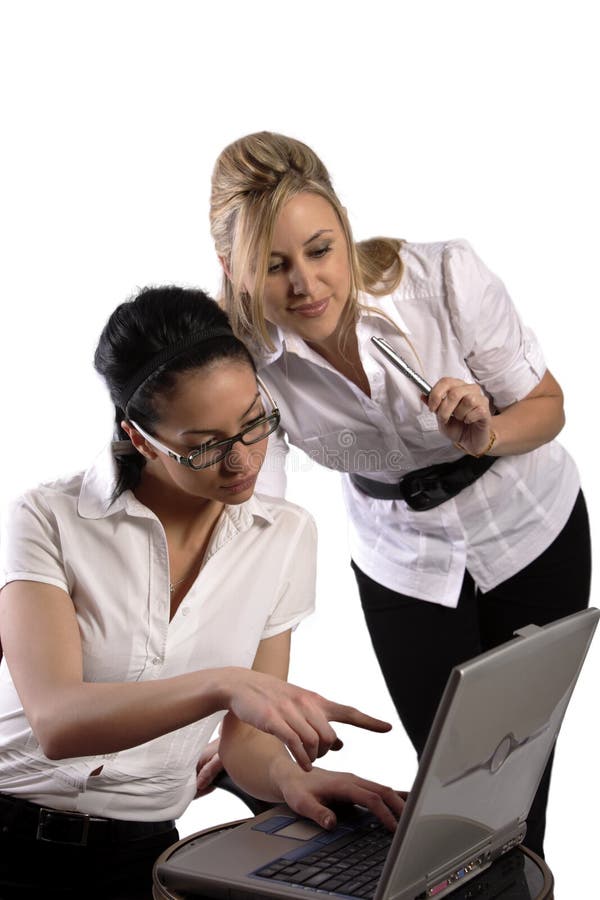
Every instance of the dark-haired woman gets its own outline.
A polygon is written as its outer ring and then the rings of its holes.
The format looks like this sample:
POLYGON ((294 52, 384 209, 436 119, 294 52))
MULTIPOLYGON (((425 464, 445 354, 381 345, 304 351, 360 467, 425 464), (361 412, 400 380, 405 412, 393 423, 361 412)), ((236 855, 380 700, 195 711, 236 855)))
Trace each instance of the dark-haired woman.
POLYGON ((4 652, 0 684, 0 895, 4 898, 38 896, 131 898, 150 896, 152 860, 178 837, 173 825, 196 793, 195 764, 225 710, 221 755, 234 778, 256 796, 285 801, 328 828, 336 820, 326 801, 340 797, 364 803, 392 828, 403 804, 393 790, 356 777, 313 768, 312 761, 340 744, 329 721, 340 721, 382 732, 389 725, 286 683, 291 629, 312 609, 315 541, 313 523, 305 511, 283 501, 253 497, 254 484, 280 414, 256 375, 252 361, 216 304, 200 292, 171 288, 147 290, 116 309, 102 333, 94 361, 115 403, 119 441, 107 448, 85 473, 40 486, 21 497, 10 509, 2 545, 3 563, 0 622, 4 652))

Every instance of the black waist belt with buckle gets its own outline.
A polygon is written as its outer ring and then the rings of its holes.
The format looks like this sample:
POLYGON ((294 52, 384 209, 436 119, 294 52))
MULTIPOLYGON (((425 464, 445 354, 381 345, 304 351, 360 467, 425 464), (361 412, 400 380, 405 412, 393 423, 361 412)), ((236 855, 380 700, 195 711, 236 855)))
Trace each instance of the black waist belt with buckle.
POLYGON ((350 479, 357 488, 370 497, 377 499, 393 500, 402 499, 414 510, 421 511, 432 509, 455 496, 466 487, 472 484, 491 467, 498 457, 491 456, 474 457, 466 455, 453 462, 435 465, 410 472, 395 483, 382 483, 355 473, 350 473, 350 479))
POLYGON ((77 812, 43 807, 12 795, 0 794, 0 829, 3 833, 17 837, 74 845, 107 844, 138 840, 169 831, 175 828, 175 822, 171 820, 151 822, 143 822, 95 817, 77 812))

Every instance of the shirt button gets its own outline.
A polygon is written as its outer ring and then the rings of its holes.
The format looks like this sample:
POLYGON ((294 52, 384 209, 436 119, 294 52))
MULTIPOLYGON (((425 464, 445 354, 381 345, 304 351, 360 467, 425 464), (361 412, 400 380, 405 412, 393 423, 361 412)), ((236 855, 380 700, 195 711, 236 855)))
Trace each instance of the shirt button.
POLYGON ((188 615, 190 610, 189 609, 188 607, 183 607, 182 610, 182 614, 183 616, 187 616, 188 615))
POLYGON ((162 658, 157 656, 152 659, 152 664, 155 665, 161 664, 163 660, 162 659, 162 658))

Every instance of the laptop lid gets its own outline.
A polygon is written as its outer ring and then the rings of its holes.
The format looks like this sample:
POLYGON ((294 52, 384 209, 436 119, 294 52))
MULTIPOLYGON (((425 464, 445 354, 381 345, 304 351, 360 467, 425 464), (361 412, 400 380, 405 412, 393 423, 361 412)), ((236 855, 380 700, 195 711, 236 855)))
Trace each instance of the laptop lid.
MULTIPOLYGON (((433 896, 440 900, 458 885, 475 876, 523 838, 525 819, 557 734, 600 614, 593 608, 539 628, 527 626, 514 639, 453 669, 433 724, 408 801, 392 843, 375 894, 375 900, 405 900, 433 896)), ((299 818, 285 806, 279 806, 235 828, 188 842, 157 868, 158 880, 166 886, 224 897, 307 897, 319 891, 300 885, 286 885, 275 880, 267 882, 253 873, 280 855, 308 848, 329 835, 313 823, 299 818)))
POLYGON ((387 860, 376 897, 388 900, 411 900, 422 892, 441 898, 458 882, 475 875, 499 855, 521 841, 525 832, 525 821, 557 735, 600 615, 597 609, 589 609, 542 627, 527 626, 512 640, 453 669, 428 738, 412 790, 387 860))

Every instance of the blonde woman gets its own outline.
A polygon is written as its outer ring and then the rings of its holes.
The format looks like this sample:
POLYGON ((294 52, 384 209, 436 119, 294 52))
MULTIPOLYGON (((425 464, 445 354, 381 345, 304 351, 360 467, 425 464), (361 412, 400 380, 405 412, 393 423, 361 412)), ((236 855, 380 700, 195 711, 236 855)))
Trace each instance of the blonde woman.
MULTIPOLYGON (((301 141, 263 131, 237 140, 220 154, 213 173, 210 216, 214 243, 224 272, 222 298, 237 334, 252 345, 261 376, 280 399, 281 434, 319 463, 343 472, 343 487, 350 528, 353 565, 371 638, 395 706, 418 753, 422 749, 451 665, 510 638, 515 629, 529 622, 545 623, 588 605, 590 554, 587 514, 574 461, 554 439, 564 423, 562 390, 546 366, 535 336, 522 323, 503 285, 463 240, 420 245, 383 237, 355 244, 345 210, 319 157, 301 141), (370 337, 386 338, 433 386, 427 398, 379 355, 370 337)), ((528 846, 542 854, 549 767, 529 818, 528 846)), ((270 491, 282 491, 282 479, 273 475, 270 491)))

